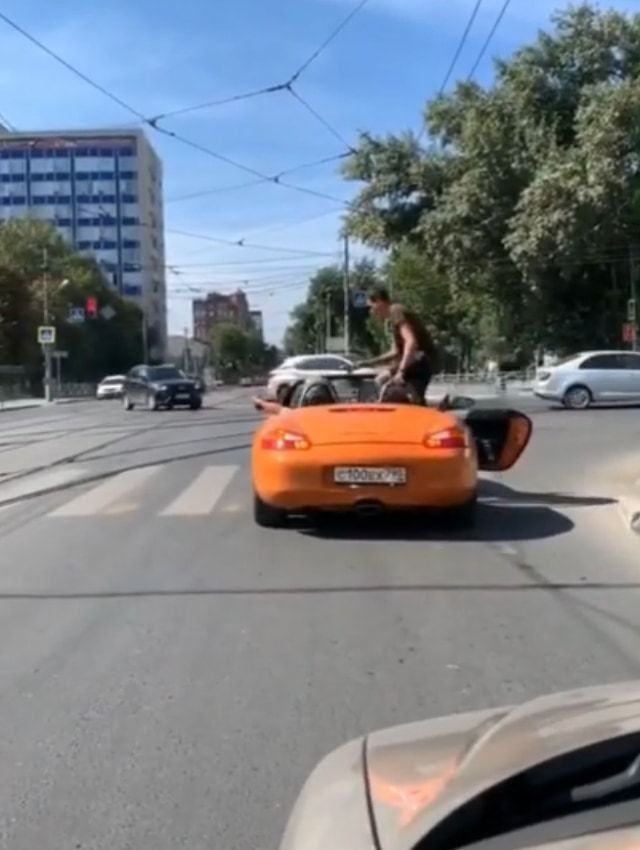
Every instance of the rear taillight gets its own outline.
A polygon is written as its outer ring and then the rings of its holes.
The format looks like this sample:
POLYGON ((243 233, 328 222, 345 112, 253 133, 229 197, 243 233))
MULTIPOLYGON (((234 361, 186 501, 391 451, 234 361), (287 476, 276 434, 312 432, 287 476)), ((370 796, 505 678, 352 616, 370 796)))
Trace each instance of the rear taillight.
POLYGON ((285 429, 277 429, 265 435, 262 439, 261 445, 263 449, 268 450, 282 451, 297 450, 306 450, 310 448, 310 442, 303 434, 285 429))
POLYGON ((468 434, 465 429, 457 427, 452 427, 427 435, 424 440, 424 444, 427 448, 434 449, 461 449, 468 448, 470 444, 468 434))

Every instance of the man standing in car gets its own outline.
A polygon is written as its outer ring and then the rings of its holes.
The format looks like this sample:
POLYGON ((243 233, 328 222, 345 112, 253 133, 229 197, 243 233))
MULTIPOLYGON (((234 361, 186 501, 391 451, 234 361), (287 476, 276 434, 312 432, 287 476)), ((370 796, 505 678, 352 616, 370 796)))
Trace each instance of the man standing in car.
POLYGON ((392 303, 389 293, 385 288, 379 287, 372 290, 369 296, 369 307, 372 314, 391 323, 394 345, 392 349, 383 355, 363 362, 361 366, 391 365, 390 380, 395 383, 409 385, 416 393, 421 403, 426 405, 426 392, 437 365, 437 350, 432 338, 421 319, 413 312, 396 303, 392 303))

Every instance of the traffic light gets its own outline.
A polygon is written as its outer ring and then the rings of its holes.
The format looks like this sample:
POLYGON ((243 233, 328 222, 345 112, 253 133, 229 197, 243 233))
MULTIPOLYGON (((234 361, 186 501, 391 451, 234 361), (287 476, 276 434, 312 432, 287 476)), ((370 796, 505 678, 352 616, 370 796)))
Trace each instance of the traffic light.
POLYGON ((98 309, 98 303, 96 297, 91 296, 86 298, 86 314, 89 319, 94 319, 97 317, 98 309))

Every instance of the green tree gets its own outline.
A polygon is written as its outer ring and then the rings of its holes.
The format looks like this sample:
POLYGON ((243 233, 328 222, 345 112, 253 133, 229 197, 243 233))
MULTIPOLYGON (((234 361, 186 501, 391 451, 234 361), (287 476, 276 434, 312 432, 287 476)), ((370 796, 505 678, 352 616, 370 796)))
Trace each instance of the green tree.
POLYGON ((106 282, 103 274, 95 260, 74 253, 50 224, 33 219, 19 219, 0 225, 0 359, 26 367, 35 379, 42 374, 42 354, 36 342, 36 327, 44 321, 45 293, 51 322, 57 327, 57 347, 69 351, 69 357, 65 364, 65 375, 68 380, 94 380, 109 372, 121 372, 142 359, 142 313, 138 308, 119 297, 106 282), (84 307, 88 295, 98 299, 99 310, 109 305, 116 313, 110 320, 99 317, 76 326, 68 322, 70 307, 84 307), (44 279, 46 257, 47 286, 44 279))
MULTIPOLYGON (((289 355, 324 351, 327 336, 338 337, 344 334, 345 305, 344 300, 344 270, 336 265, 321 268, 311 277, 305 301, 295 307, 291 314, 291 321, 285 335, 285 349, 289 355)), ((355 309, 351 303, 349 309, 350 331, 350 347, 355 351, 369 351, 378 347, 375 329, 369 323, 366 311, 355 309)), ((355 263, 350 275, 350 291, 368 291, 382 280, 371 261, 365 259, 355 263)))
MULTIPOLYGON (((526 360, 539 344, 561 350, 618 344, 629 280, 627 252, 640 253, 639 126, 640 17, 583 6, 562 12, 554 18, 553 29, 496 66, 496 82, 487 90, 467 81, 428 105, 425 114, 430 144, 425 150, 410 136, 375 139, 363 135, 357 152, 346 162, 345 175, 366 184, 348 221, 349 230, 368 245, 404 252, 409 247, 424 257, 426 267, 442 277, 442 293, 454 306, 438 314, 441 334, 453 338, 460 329, 476 343, 477 352, 499 349, 507 338, 514 353, 526 360)), ((433 295, 432 278, 419 284, 433 295)))

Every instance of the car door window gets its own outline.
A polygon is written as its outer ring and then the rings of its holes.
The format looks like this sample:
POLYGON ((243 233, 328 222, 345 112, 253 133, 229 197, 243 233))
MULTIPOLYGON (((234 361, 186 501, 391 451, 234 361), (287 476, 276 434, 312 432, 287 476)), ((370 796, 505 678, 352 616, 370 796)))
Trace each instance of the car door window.
POLYGON ((614 354, 598 354, 587 358, 580 366, 580 370, 615 370, 625 368, 621 363, 618 355, 614 354))
POLYGON ((631 353, 627 354, 623 354, 619 355, 620 360, 623 368, 629 370, 636 371, 640 374, 640 354, 634 354, 631 353))

